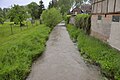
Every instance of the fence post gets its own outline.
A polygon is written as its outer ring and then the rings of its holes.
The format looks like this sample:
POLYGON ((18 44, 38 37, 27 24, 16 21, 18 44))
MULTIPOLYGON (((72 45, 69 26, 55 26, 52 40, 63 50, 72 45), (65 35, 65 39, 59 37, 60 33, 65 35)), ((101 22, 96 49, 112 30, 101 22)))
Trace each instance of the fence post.
POLYGON ((14 25, 10 24, 11 29, 11 33, 13 36, 13 27, 12 26, 14 25))
POLYGON ((28 30, 28 22, 26 20, 26 24, 28 30))

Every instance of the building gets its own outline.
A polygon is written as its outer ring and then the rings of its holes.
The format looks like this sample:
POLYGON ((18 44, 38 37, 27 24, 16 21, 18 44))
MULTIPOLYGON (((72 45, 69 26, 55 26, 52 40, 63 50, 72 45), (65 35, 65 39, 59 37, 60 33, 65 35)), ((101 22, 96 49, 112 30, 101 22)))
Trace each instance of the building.
POLYGON ((82 4, 81 6, 81 10, 82 9, 84 13, 91 13, 92 7, 90 4, 82 4))
POLYGON ((92 0, 92 10, 91 25, 91 35, 104 41, 109 43, 112 47, 117 48, 119 51, 120 49, 120 0, 92 0))
POLYGON ((82 8, 76 7, 72 9, 69 14, 71 15, 71 17, 69 21, 69 23, 75 25, 75 16, 78 14, 82 14, 84 12, 80 9, 82 8))
POLYGON ((76 7, 73 9, 72 10, 70 13, 73 15, 75 15, 83 13, 84 12, 80 9, 82 8, 76 7))

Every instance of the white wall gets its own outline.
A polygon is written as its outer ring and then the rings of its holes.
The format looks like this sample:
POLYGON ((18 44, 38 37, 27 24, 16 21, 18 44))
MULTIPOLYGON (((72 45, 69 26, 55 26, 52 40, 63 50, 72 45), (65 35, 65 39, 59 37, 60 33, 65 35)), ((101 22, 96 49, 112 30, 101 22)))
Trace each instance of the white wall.
POLYGON ((112 22, 111 28, 111 32, 109 40, 109 44, 114 47, 118 49, 119 51, 120 49, 120 22, 112 22))

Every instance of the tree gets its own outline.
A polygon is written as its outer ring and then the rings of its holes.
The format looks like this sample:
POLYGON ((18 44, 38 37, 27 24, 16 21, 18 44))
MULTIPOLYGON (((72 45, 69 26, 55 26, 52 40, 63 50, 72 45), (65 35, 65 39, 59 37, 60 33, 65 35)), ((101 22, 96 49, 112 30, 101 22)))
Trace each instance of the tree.
POLYGON ((56 8, 51 8, 51 9, 43 11, 42 16, 41 14, 42 20, 42 22, 48 26, 50 27, 54 27, 62 20, 62 16, 59 11, 60 10, 54 9, 56 8))
POLYGON ((58 9, 60 9, 60 10, 63 15, 69 11, 73 4, 74 0, 58 0, 58 9))
POLYGON ((53 6, 52 0, 51 2, 50 0, 48 7, 48 9, 51 9, 53 6))
POLYGON ((10 9, 8 8, 3 8, 3 16, 5 20, 7 19, 7 15, 10 9))
POLYGON ((57 7, 57 0, 53 0, 49 2, 48 10, 49 9, 55 7, 57 7))
POLYGON ((3 10, 0 8, 0 24, 3 24, 4 22, 3 10))
POLYGON ((35 19, 39 19, 39 5, 37 3, 33 2, 31 2, 31 3, 27 5, 28 7, 28 9, 29 15, 30 13, 33 20, 35 19))
POLYGON ((40 3, 39 10, 39 19, 42 13, 45 9, 44 5, 42 0, 38 3, 40 3))
POLYGON ((9 17, 11 22, 13 21, 15 23, 20 23, 20 28, 22 26, 22 22, 25 20, 26 20, 27 15, 26 11, 25 11, 23 6, 15 5, 14 4, 14 8, 13 6, 9 12, 8 17, 9 17))

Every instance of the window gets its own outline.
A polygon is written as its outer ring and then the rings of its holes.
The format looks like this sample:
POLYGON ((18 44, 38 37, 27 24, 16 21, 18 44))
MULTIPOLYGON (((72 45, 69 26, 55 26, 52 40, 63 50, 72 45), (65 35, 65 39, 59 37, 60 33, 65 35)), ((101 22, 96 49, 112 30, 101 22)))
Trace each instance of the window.
POLYGON ((98 20, 102 20, 102 16, 100 15, 98 15, 98 20))
POLYGON ((120 20, 120 16, 113 16, 112 19, 113 22, 119 22, 120 20))

